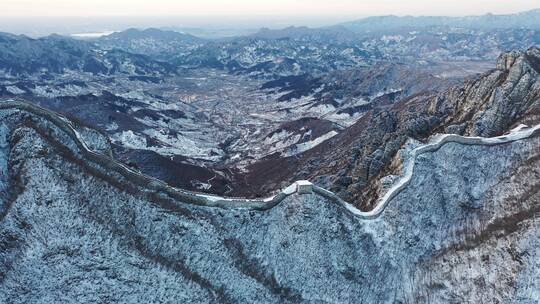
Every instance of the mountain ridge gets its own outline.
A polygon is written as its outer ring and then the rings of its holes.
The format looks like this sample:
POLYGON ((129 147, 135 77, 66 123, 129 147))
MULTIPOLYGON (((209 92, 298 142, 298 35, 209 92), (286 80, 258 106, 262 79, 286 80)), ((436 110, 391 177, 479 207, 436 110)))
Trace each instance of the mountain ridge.
POLYGON ((173 205, 161 193, 142 198, 121 184, 113 183, 109 172, 99 175, 86 161, 78 162, 60 149, 66 144, 77 150, 45 120, 30 117, 21 111, 0 110, 2 123, 14 127, 1 127, 0 158, 8 154, 8 176, 0 176, 0 185, 7 183, 10 189, 6 205, 1 203, 0 238, 0 300, 21 303, 45 300, 77 302, 107 301, 124 302, 158 302, 173 298, 188 302, 306 302, 336 300, 349 303, 361 299, 371 302, 448 302, 463 299, 506 302, 515 299, 523 304, 534 300, 538 273, 534 271, 540 255, 535 242, 538 231, 538 178, 540 142, 538 136, 516 142, 493 146, 465 146, 449 143, 419 160, 409 186, 397 195, 377 221, 367 221, 351 215, 349 211, 317 195, 309 194, 287 196, 283 203, 265 211, 213 208, 182 203, 173 205), (484 271, 490 272, 484 281, 477 279, 484 271), (316 279, 323 272, 326 279, 316 279))
POLYGON ((109 148, 107 155, 93 149, 88 146, 87 142, 68 119, 60 115, 21 100, 0 100, 0 109, 19 109, 40 116, 50 121, 68 135, 85 157, 120 174, 129 180, 143 186, 142 192, 153 191, 167 193, 171 198, 198 205, 231 209, 238 208, 242 209, 265 210, 274 207, 290 195, 297 193, 303 194, 308 193, 315 193, 321 195, 329 200, 335 201, 341 204, 354 214, 362 218, 369 219, 378 217, 392 198, 396 196, 409 182, 413 175, 415 159, 421 154, 434 151, 449 143, 458 143, 464 145, 498 145, 530 138, 540 136, 540 124, 529 128, 522 126, 520 130, 513 131, 507 135, 492 138, 470 137, 465 137, 449 134, 436 136, 434 140, 411 151, 411 157, 401 180, 397 181, 392 189, 385 193, 373 210, 364 213, 354 208, 352 204, 344 201, 335 194, 323 188, 314 185, 306 181, 297 181, 268 198, 258 199, 229 198, 194 192, 172 187, 161 181, 137 172, 115 160, 112 156, 109 148))
POLYGON ((445 16, 400 16, 392 15, 368 17, 340 24, 342 26, 351 30, 359 32, 370 31, 381 31, 394 30, 398 28, 418 28, 434 26, 450 26, 466 28, 494 29, 509 28, 521 28, 540 29, 540 9, 534 9, 513 14, 489 14, 474 16, 453 17, 445 16))

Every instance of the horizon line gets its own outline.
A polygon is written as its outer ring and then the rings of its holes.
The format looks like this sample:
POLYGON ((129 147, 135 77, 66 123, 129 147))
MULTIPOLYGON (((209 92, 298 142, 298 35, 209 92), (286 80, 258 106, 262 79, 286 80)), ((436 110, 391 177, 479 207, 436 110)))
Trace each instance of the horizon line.
POLYGON ((286 18, 336 18, 355 17, 359 18, 392 16, 401 17, 470 17, 492 15, 497 16, 512 15, 536 11, 540 11, 540 7, 526 10, 513 11, 502 13, 493 13, 488 11, 483 13, 475 14, 378 14, 368 15, 359 13, 343 14, 267 14, 187 14, 157 15, 124 15, 120 14, 88 15, 4 15, 0 14, 1 18, 19 19, 26 18, 74 18, 81 19, 104 18, 169 18, 184 17, 195 18, 210 17, 233 18, 252 18, 263 17, 286 18))

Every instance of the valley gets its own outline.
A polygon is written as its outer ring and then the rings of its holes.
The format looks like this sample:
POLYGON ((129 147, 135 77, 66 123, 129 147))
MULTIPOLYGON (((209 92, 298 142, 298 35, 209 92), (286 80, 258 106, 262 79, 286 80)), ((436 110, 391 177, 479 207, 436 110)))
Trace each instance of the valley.
MULTIPOLYGON (((117 26, 128 18, 75 18, 57 34, 38 36, 0 32, 0 303, 540 303, 540 9, 517 13, 468 16, 373 16, 318 27, 286 26, 249 30, 245 28, 190 28, 174 17, 155 17, 156 27, 117 26)), ((47 31, 37 20, 27 27, 31 33, 47 31)), ((148 8, 161 8, 155 0, 148 8)))
MULTIPOLYGON (((353 23, 323 28, 291 27, 280 29, 262 29, 257 33, 225 39, 208 39, 169 30, 151 29, 130 29, 82 39, 53 35, 37 39, 0 33, 0 96, 21 98, 58 112, 107 134, 116 157, 134 169, 163 180, 173 186, 216 194, 263 197, 298 179, 310 179, 339 193, 343 199, 358 198, 362 191, 388 163, 403 141, 403 134, 387 135, 377 145, 392 143, 382 164, 359 180, 351 164, 344 166, 352 158, 344 156, 331 160, 340 148, 355 143, 356 149, 367 149, 360 158, 364 163, 380 157, 380 150, 366 144, 374 142, 346 139, 353 134, 358 138, 358 132, 387 133, 396 127, 370 121, 383 114, 387 124, 398 124, 398 129, 408 122, 397 122, 395 116, 404 111, 398 108, 458 87, 494 68, 500 52, 540 44, 537 28, 493 28, 457 27, 441 24, 431 27, 379 29, 374 22, 373 31, 358 30, 353 23), (324 166, 320 161, 327 152, 330 158, 324 166), (326 146, 337 144, 336 151, 326 146)), ((422 127, 413 127, 407 135, 422 141, 433 132, 432 128, 442 128, 439 114, 421 113, 422 127)), ((380 22, 389 22, 381 16, 380 22)))

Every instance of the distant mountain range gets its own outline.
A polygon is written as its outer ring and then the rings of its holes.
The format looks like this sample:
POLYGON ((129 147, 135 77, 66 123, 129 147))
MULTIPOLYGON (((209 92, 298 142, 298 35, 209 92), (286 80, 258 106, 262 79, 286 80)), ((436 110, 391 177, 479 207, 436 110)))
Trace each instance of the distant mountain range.
POLYGON ((20 35, 0 34, 0 70, 7 74, 34 73, 62 73, 69 70, 101 74, 121 73, 135 75, 156 75, 175 72, 180 68, 217 68, 233 73, 247 74, 254 77, 275 79, 280 77, 307 74, 322 74, 341 69, 369 65, 379 60, 425 64, 466 61, 494 61, 499 53, 515 49, 523 49, 540 44, 540 9, 515 14, 472 16, 467 17, 409 16, 386 16, 370 17, 325 28, 289 27, 282 29, 263 29, 251 35, 214 40, 203 39, 189 34, 153 28, 145 29, 131 29, 94 39, 84 41, 56 35, 35 39, 20 35))
POLYGON ((118 73, 133 75, 154 75, 170 73, 174 72, 174 67, 164 62, 159 62, 140 54, 130 53, 122 49, 106 50, 99 49, 92 43, 57 35, 51 35, 43 38, 35 39, 22 35, 14 35, 6 33, 0 33, 0 72, 11 75, 16 75, 40 73, 49 74, 60 74, 71 71, 108 75, 118 73))
POLYGON ((515 28, 477 28, 438 26, 403 26, 409 18, 396 17, 395 26, 386 26, 387 17, 374 17, 374 19, 366 19, 358 24, 375 24, 376 26, 362 26, 363 32, 350 25, 344 25, 324 28, 290 27, 278 30, 264 29, 252 35, 216 40, 206 40, 182 33, 154 29, 140 30, 132 29, 100 38, 94 41, 98 46, 105 49, 120 49, 127 52, 145 54, 155 59, 165 61, 172 65, 184 68, 217 68, 233 73, 239 73, 261 78, 272 78, 305 74, 322 74, 341 69, 370 65, 374 62, 383 60, 427 65, 438 63, 469 61, 488 61, 492 63, 501 52, 517 49, 525 49, 531 46, 540 45, 540 30, 523 27, 515 28), (384 32, 373 31, 380 25, 384 32))
POLYGON ((540 30, 540 9, 536 9, 515 14, 509 14, 499 15, 489 14, 478 16, 452 17, 442 16, 393 16, 395 15, 369 17, 341 24, 341 25, 350 30, 357 32, 380 32, 393 31, 403 29, 435 27, 457 27, 462 28, 491 30, 498 29, 514 29, 523 28, 540 30))

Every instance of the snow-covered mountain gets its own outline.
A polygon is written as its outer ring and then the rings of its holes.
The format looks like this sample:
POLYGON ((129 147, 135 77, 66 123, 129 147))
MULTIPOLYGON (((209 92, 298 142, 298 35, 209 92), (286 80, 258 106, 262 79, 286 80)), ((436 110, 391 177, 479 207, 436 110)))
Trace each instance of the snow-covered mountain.
POLYGON ((513 14, 488 14, 476 16, 453 17, 443 16, 392 16, 394 15, 368 17, 354 21, 343 23, 342 26, 356 32, 379 32, 394 31, 398 29, 420 29, 432 27, 449 27, 488 30, 507 29, 527 29, 540 30, 540 8, 513 14))
MULTIPOLYGON (((321 28, 292 27, 279 30, 264 29, 249 36, 207 40, 172 31, 131 29, 93 40, 77 40, 56 35, 37 39, 0 33, 0 303, 174 302, 199 303, 534 303, 539 301, 540 121, 540 54, 538 29, 531 26, 514 27, 511 16, 486 16, 457 27, 446 24, 424 25, 430 22, 458 22, 452 18, 420 18, 413 29, 389 28, 384 32, 358 30, 350 25, 321 28), (509 21, 505 28, 491 26, 491 19, 509 21)), ((399 24, 408 18, 365 19, 362 24, 399 24)), ((534 24, 534 18, 523 17, 524 25, 534 24)))
POLYGON ((90 43, 56 35, 52 35, 44 38, 34 39, 21 35, 17 36, 10 34, 0 33, 0 76, 26 76, 40 74, 82 73, 108 75, 119 73, 131 75, 159 75, 176 72, 174 68, 167 63, 155 61, 143 55, 133 54, 120 50, 113 50, 109 51, 99 49, 90 43))
MULTIPOLYGON (((108 301, 121 302, 163 302, 172 299, 188 302, 291 302, 336 301, 352 303, 362 300, 373 302, 475 301, 528 303, 537 301, 538 259, 539 168, 540 134, 537 113, 515 121, 537 123, 535 128, 521 126, 497 138, 460 137, 420 155, 409 153, 430 145, 412 142, 404 147, 403 155, 414 155, 409 183, 389 199, 376 219, 360 216, 358 209, 305 182, 296 183, 271 199, 262 201, 230 200, 178 190, 129 169, 111 158, 111 149, 106 136, 45 110, 23 102, 5 100, 0 102, 0 239, 1 301, 15 303, 47 301, 82 302, 108 301)), ((512 71, 516 61, 526 64, 523 59, 510 55, 502 58, 500 68, 512 71)))
POLYGON ((183 52, 188 52, 200 45, 205 43, 205 40, 188 34, 171 31, 150 28, 142 30, 132 28, 121 32, 116 32, 102 37, 95 42, 104 49, 121 49, 133 53, 139 53, 163 59, 167 59, 172 54, 179 54, 183 52))

